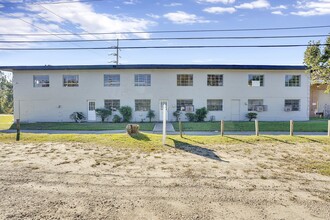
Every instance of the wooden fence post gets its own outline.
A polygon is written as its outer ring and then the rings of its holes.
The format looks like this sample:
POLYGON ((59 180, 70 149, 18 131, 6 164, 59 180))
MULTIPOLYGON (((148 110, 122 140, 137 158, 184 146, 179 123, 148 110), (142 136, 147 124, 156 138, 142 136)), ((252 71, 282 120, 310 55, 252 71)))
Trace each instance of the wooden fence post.
POLYGON ((179 121, 179 125, 180 137, 182 138, 183 137, 182 132, 182 123, 180 119, 179 121))
POLYGON ((17 119, 16 122, 17 133, 16 134, 16 141, 19 141, 20 139, 20 119, 17 119))
POLYGON ((220 132, 221 136, 224 136, 224 120, 221 120, 220 125, 220 132))
POLYGON ((255 135, 258 136, 259 136, 259 125, 258 120, 255 120, 255 135))
POLYGON ((294 124, 293 120, 290 120, 290 136, 293 136, 294 130, 294 124))
POLYGON ((328 120, 328 135, 330 138, 330 120, 328 120))

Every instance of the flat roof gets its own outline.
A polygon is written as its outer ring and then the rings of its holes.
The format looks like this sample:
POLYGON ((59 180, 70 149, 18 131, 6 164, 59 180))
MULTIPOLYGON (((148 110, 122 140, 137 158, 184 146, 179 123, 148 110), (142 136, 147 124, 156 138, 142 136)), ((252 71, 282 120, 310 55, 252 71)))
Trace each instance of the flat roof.
POLYGON ((101 70, 114 69, 228 69, 251 70, 304 70, 307 68, 303 65, 218 65, 208 64, 202 65, 196 64, 131 64, 127 65, 55 65, 33 66, 0 66, 0 70, 14 71, 17 70, 98 70, 103 69, 101 70))

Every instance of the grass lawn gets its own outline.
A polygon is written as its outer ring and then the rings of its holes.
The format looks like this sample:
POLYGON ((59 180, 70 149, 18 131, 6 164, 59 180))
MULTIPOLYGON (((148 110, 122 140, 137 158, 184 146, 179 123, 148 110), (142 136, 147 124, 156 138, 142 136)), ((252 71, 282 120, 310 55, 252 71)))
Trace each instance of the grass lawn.
POLYGON ((10 115, 0 114, 0 130, 6 130, 10 128, 12 126, 14 118, 13 119, 13 115, 10 115))
MULTIPOLYGON (((299 132, 327 132, 328 121, 325 119, 321 120, 301 121, 294 122, 294 131, 299 132)), ((220 122, 182 122, 183 127, 183 131, 219 131, 220 127, 220 122)), ((289 121, 281 122, 273 122, 259 121, 259 128, 260 132, 267 131, 276 131, 289 132, 289 121)), ((255 131, 255 122, 239 122, 225 121, 225 131, 255 131)), ((173 125, 176 131, 179 131, 179 123, 175 122, 173 125)))

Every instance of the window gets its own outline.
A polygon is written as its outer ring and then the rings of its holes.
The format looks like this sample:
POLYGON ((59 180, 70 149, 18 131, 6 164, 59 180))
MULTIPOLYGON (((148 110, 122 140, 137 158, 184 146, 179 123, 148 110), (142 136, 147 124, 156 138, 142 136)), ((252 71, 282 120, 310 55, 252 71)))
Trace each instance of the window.
POLYGON ((33 86, 36 87, 49 87, 50 85, 49 80, 49 76, 47 75, 34 75, 33 78, 33 86))
POLYGON ((119 109, 120 107, 120 100, 104 100, 104 108, 108 109, 112 109, 110 110, 115 111, 119 109))
POLYGON ((66 87, 78 87, 79 85, 79 76, 77 75, 64 75, 63 78, 63 86, 66 87))
POLYGON ((210 111, 222 111, 223 109, 223 100, 221 99, 211 99, 207 100, 207 110, 210 111))
POLYGON ((259 106, 263 105, 263 100, 261 99, 249 99, 248 102, 248 111, 257 111, 257 106, 259 106))
POLYGON ((135 100, 135 111, 149 111, 151 108, 151 100, 143 99, 139 99, 141 100, 135 100))
POLYGON ((264 86, 264 75, 248 75, 248 85, 251 86, 256 86, 256 87, 260 86, 264 86))
POLYGON ((301 76, 299 75, 286 75, 285 78, 285 86, 288 87, 300 87, 300 80, 301 76))
POLYGON ((151 86, 151 75, 149 74, 135 74, 135 86, 151 86))
POLYGON ((207 85, 210 86, 223 86, 223 75, 207 75, 207 85))
POLYGON ((289 108, 291 112, 292 111, 300 111, 300 100, 285 100, 285 105, 284 103, 285 108, 289 108))
POLYGON ((120 75, 118 74, 105 74, 104 77, 104 86, 107 87, 119 87, 120 85, 120 75))
POLYGON ((193 86, 193 75, 191 74, 181 74, 177 75, 177 86, 193 86))
POLYGON ((193 100, 191 99, 183 99, 181 100, 177 100, 177 110, 180 111, 181 111, 181 108, 184 108, 184 110, 183 110, 184 112, 187 106, 193 106, 193 100))

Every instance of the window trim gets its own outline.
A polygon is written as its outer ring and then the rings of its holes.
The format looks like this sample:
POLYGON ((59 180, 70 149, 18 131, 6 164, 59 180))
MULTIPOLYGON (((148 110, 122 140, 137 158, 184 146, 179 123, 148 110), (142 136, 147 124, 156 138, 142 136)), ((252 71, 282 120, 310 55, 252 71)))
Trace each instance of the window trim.
POLYGON ((260 105, 264 106, 264 99, 248 99, 248 111, 256 111, 255 108, 255 106, 262 106, 260 105), (251 101, 261 101, 261 104, 251 104, 250 106, 249 102, 251 101), (250 108, 251 105, 252 108, 250 108))
MULTIPOLYGON (((187 106, 193 106, 194 107, 193 103, 193 99, 177 99, 176 102, 176 109, 177 111, 181 111, 181 107, 187 108, 185 107, 187 106), (179 107, 178 102, 179 101, 191 101, 191 104, 187 104, 181 105, 179 107)), ((187 109, 182 110, 185 112, 186 110, 187 109)))
POLYGON ((151 99, 135 99, 134 103, 135 105, 134 111, 135 110, 137 112, 149 112, 147 111, 151 110, 151 99), (145 108, 141 110, 142 109, 137 109, 138 104, 137 101, 141 102, 145 102, 148 103, 149 101, 149 106, 145 106, 147 107, 145 108))
POLYGON ((104 87, 120 87, 121 79, 120 74, 104 74, 103 78, 103 82, 105 83, 103 83, 104 87), (106 80, 107 75, 109 78, 110 79, 111 75, 113 77, 118 77, 119 80, 117 81, 113 81, 109 80, 109 81, 108 83, 106 80))
POLYGON ((301 87, 301 75, 299 74, 287 74, 289 75, 285 75, 285 87, 301 87), (295 77, 299 77, 298 86, 296 81, 295 81, 291 84, 290 85, 290 80, 294 78, 295 77), (288 78, 291 77, 291 79, 288 78))
POLYGON ((46 88, 50 87, 50 81, 49 77, 50 79, 49 75, 33 75, 33 87, 36 88, 46 88), (35 78, 39 76, 43 77, 47 76, 48 78, 48 83, 40 83, 36 84, 36 80, 35 78), (40 85, 41 86, 36 86, 36 85, 40 85), (47 86, 44 86, 45 85, 47 86))
MULTIPOLYGON (((207 99, 207 110, 210 111, 217 111, 217 112, 219 111, 223 111, 223 99, 207 99), (220 101, 219 106, 216 107, 219 107, 219 109, 215 109, 215 110, 214 109, 210 109, 209 106, 212 106, 210 105, 209 105, 209 101, 220 101)), ((213 105, 214 106, 215 106, 217 105, 213 105)))
POLYGON ((249 74, 248 77, 248 85, 252 87, 264 87, 265 82, 265 78, 264 74, 249 74), (260 83, 260 85, 258 86, 253 86, 252 83, 254 81, 259 81, 260 83), (258 77, 258 79, 254 79, 254 77, 258 77))
POLYGON ((134 86, 139 87, 146 87, 151 86, 151 74, 134 74, 134 86), (141 81, 140 82, 139 77, 143 77, 141 76, 147 77, 141 81))
POLYGON ((207 74, 207 86, 214 87, 216 87, 223 86, 224 82, 224 75, 222 74, 207 74), (215 77, 220 77, 219 81, 217 82, 216 80, 215 84, 213 81, 215 77), (211 81, 208 80, 213 80, 211 81), (212 82, 214 83, 211 83, 212 82))
POLYGON ((79 87, 79 75, 63 75, 62 79, 63 81, 63 87, 79 87), (65 76, 73 76, 77 78, 77 82, 75 83, 69 83, 67 82, 66 84, 64 80, 65 76), (71 85, 73 86, 68 86, 71 85))
POLYGON ((293 111, 296 112, 297 111, 297 112, 301 111, 301 100, 299 99, 285 99, 284 102, 284 109, 286 106, 291 106, 291 110, 289 111, 293 111), (293 104, 289 104, 287 105, 286 102, 288 101, 298 101, 298 109, 299 110, 294 110, 294 105, 293 104))
POLYGON ((193 83, 194 79, 193 74, 177 74, 177 86, 193 86, 193 83), (185 83, 183 79, 178 79, 183 76, 186 76, 187 77, 186 84, 185 83))
POLYGON ((119 110, 120 106, 121 106, 120 103, 120 99, 104 99, 104 108, 106 109, 112 109, 110 110, 115 111, 119 110), (106 105, 106 101, 111 101, 111 103, 110 108, 107 107, 106 105), (118 104, 119 104, 117 108, 115 107, 114 106, 114 101, 115 101, 117 102, 118 100, 118 104))

